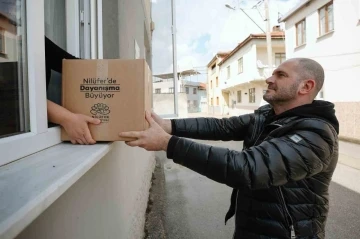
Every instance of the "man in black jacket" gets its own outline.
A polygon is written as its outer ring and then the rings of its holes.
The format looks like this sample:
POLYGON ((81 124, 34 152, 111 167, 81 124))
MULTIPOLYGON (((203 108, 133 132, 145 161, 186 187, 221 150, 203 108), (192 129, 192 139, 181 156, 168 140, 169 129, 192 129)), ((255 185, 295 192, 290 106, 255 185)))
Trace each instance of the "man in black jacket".
POLYGON ((338 160, 338 139, 339 125, 335 114, 334 105, 330 102, 314 100, 323 85, 324 77, 324 70, 316 61, 305 58, 294 58, 281 64, 266 81, 268 88, 263 98, 270 104, 261 107, 252 114, 222 119, 208 118, 197 118, 165 120, 153 113, 146 112, 146 117, 151 127, 146 131, 121 133, 120 136, 137 138, 126 143, 130 146, 139 146, 152 151, 163 150, 167 151, 167 157, 215 181, 226 184, 234 189, 231 198, 231 205, 224 221, 235 215, 235 227, 234 238, 252 239, 279 238, 325 238, 325 225, 329 208, 329 185, 338 160), (233 140, 244 141, 244 148, 242 152, 197 143, 181 137, 211 140, 233 140))

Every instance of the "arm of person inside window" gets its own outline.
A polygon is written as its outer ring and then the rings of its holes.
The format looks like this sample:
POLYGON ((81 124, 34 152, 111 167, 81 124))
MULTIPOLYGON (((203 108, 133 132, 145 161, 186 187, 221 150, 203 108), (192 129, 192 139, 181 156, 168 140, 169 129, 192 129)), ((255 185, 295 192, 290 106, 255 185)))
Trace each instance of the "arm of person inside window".
POLYGON ((47 37, 45 35, 45 52, 46 72, 46 78, 47 88, 48 88, 50 80, 51 74, 51 70, 61 73, 62 71, 62 63, 63 59, 81 59, 69 54, 69 53, 58 46, 52 41, 47 37))
MULTIPOLYGON (((47 108, 48 120, 53 123, 61 125, 64 128, 73 144, 92 144, 96 143, 92 137, 89 129, 88 124, 99 124, 100 120, 84 115, 80 114, 76 114, 71 112, 63 107, 49 100, 47 102, 47 108)), ((47 89, 49 84, 51 75, 51 70, 61 73, 62 71, 62 59, 79 59, 59 47, 53 42, 49 38, 45 37, 45 46, 46 68, 46 73, 47 89)))
POLYGON ((47 109, 48 117, 49 121, 60 125, 64 128, 73 144, 95 144, 96 142, 92 137, 89 129, 88 124, 100 124, 100 120, 85 115, 72 113, 63 107, 52 102, 48 100, 47 103, 47 109))

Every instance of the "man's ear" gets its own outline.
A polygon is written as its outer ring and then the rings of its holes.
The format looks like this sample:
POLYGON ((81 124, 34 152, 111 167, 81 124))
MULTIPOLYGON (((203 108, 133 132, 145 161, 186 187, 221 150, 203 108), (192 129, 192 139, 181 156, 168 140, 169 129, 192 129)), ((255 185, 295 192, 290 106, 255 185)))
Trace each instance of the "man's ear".
POLYGON ((316 84, 315 80, 311 79, 307 79, 309 80, 305 80, 300 84, 300 88, 299 93, 303 95, 304 95, 308 94, 314 90, 316 84))

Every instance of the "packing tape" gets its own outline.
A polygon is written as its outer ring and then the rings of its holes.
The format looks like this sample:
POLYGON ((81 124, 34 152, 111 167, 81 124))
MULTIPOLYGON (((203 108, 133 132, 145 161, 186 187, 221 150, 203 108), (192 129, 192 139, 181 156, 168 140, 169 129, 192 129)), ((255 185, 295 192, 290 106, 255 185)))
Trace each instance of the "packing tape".
POLYGON ((108 78, 108 61, 104 60, 99 60, 97 64, 96 77, 102 79, 106 79, 107 76, 108 78))

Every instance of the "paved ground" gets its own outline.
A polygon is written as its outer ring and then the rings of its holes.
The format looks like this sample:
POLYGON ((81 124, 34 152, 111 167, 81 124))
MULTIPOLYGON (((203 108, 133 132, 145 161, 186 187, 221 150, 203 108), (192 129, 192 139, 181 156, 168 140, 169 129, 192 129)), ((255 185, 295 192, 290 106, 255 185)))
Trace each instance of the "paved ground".
MULTIPOLYGON (((151 194, 149 211, 147 223, 147 238, 153 238, 160 239, 164 238, 173 239, 231 238, 233 233, 234 225, 233 219, 229 220, 226 226, 224 224, 224 216, 228 208, 230 201, 231 188, 212 181, 203 176, 195 173, 188 169, 174 163, 166 158, 165 153, 157 153, 157 165, 154 177, 153 186, 151 194)), ((358 145, 341 142, 340 147, 340 157, 338 166, 333 178, 333 181, 330 187, 330 212, 327 224, 327 239, 355 239, 360 238, 360 173, 360 146, 358 145)), ((235 149, 241 149, 241 143, 235 142, 225 142, 201 141, 204 143, 235 149)))

